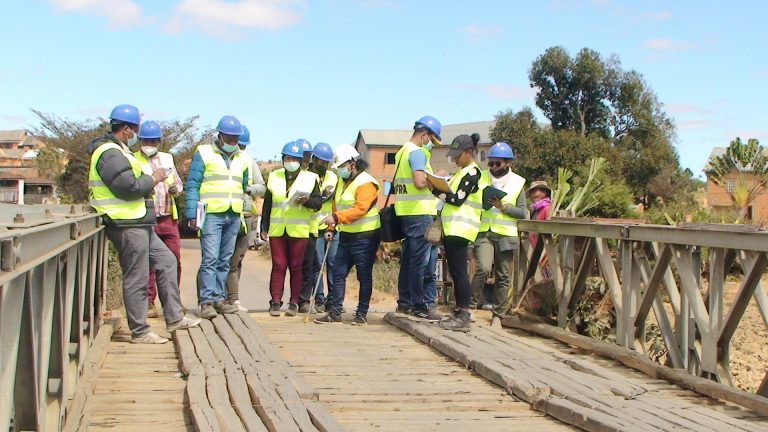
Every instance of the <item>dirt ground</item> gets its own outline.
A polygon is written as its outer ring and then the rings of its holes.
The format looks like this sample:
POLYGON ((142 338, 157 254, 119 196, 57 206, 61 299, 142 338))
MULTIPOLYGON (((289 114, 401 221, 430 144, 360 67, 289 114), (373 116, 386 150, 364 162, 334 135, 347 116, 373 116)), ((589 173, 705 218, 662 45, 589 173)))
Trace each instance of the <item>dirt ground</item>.
MULTIPOLYGON (((737 387, 748 392, 755 392, 761 383, 768 369, 768 332, 755 302, 754 297, 750 302, 732 339, 730 355, 732 373, 737 387)), ((740 287, 740 281, 727 281, 726 286, 725 298, 726 308, 726 316, 735 297, 740 287)), ((768 276, 764 276, 761 280, 762 287, 768 286, 768 276)))

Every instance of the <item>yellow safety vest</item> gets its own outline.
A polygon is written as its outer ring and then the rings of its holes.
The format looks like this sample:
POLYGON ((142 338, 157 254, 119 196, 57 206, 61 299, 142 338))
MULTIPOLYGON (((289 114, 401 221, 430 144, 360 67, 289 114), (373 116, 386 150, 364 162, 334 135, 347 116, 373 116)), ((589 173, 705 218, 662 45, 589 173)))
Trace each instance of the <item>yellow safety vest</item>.
MULTIPOLYGON (((254 166, 255 162, 251 156, 247 153, 245 151, 241 151, 241 156, 247 159, 246 163, 248 174, 248 185, 253 185, 253 181, 254 177, 253 171, 258 169, 258 167, 254 166)), ((244 216, 252 216, 254 209, 254 202, 252 197, 249 193, 245 192, 243 195, 244 206, 243 210, 244 216)))
MULTIPOLYGON (((503 236, 518 237, 517 219, 511 217, 504 214, 494 206, 488 210, 483 210, 481 226, 481 232, 484 225, 492 232, 503 236)), ((508 206, 516 206, 518 197, 523 190, 525 183, 525 179, 511 171, 511 176, 507 181, 500 189, 508 193, 500 200, 508 206)), ((483 171, 490 184, 491 174, 487 171, 483 171)))
MULTIPOLYGON (((149 160, 144 153, 140 151, 135 151, 134 155, 141 165, 142 169, 145 174, 152 175, 153 170, 149 160)), ((175 168, 172 155, 168 153, 157 151, 156 157, 160 158, 161 166, 165 168, 175 168)), ((171 215, 173 220, 178 220, 178 211, 175 197, 169 193, 171 208, 171 215)), ((169 187, 175 184, 175 177, 171 171, 165 181, 169 187)))
POLYGON ((430 156, 429 152, 409 141, 402 146, 395 156, 396 170, 393 187, 396 195, 395 207, 395 211, 398 216, 423 215, 436 215, 436 199, 427 188, 421 190, 417 189, 413 183, 412 172, 408 158, 413 151, 423 151, 427 158, 427 164, 426 168, 428 172, 433 172, 429 163, 430 156))
MULTIPOLYGON (((359 173, 355 179, 345 188, 343 180, 339 178, 335 193, 335 198, 337 212, 354 207, 356 202, 355 195, 356 190, 362 185, 369 183, 373 183, 378 190, 380 186, 376 179, 368 173, 364 171, 359 173)), ((378 206, 373 205, 364 216, 353 222, 348 224, 341 224, 336 227, 338 231, 344 233, 360 233, 373 231, 380 228, 380 221, 379 217, 378 206)))
MULTIPOLYGON (((478 190, 470 194, 462 204, 458 206, 446 202, 441 211, 441 217, 444 235, 449 236, 456 236, 464 238, 471 242, 476 240, 481 224, 482 202, 482 191, 486 186, 481 175, 478 184, 478 190)), ((471 164, 463 168, 452 177, 449 182, 451 189, 454 193, 459 190, 460 183, 464 176, 475 170, 480 171, 480 167, 473 161, 471 164)))
POLYGON ((100 213, 104 213, 110 218, 114 220, 139 220, 144 218, 147 214, 147 208, 144 198, 140 197, 134 200, 128 201, 116 197, 108 187, 103 182, 96 167, 98 161, 103 153, 111 149, 116 149, 122 152, 129 162, 134 176, 139 179, 143 174, 141 165, 131 153, 118 144, 111 142, 106 142, 98 147, 91 156, 89 176, 89 191, 90 205, 100 213))
MULTIPOLYGON (((333 202, 330 198, 329 200, 325 201, 317 215, 318 226, 319 230, 324 230, 327 228, 327 224, 321 222, 332 212, 332 206, 333 202)), ((321 192, 330 185, 335 188, 339 180, 338 176, 333 172, 331 170, 327 170, 323 180, 320 186, 321 192)))
POLYGON ((243 175, 248 171, 247 160, 239 151, 233 154, 228 168, 223 159, 226 155, 213 145, 199 145, 197 151, 200 155, 205 166, 203 177, 199 192, 199 200, 207 204, 207 213, 222 213, 231 209, 238 214, 242 214, 243 208, 243 196, 245 192, 243 188, 243 175))
MULTIPOLYGON (((482 210, 481 215, 481 222, 479 230, 479 233, 484 233, 489 231, 490 225, 491 209, 486 210, 482 210)), ((486 185, 492 185, 491 178, 488 170, 483 170, 481 174, 481 182, 486 185)))
POLYGON ((309 238, 312 221, 316 221, 314 211, 301 205, 297 205, 292 202, 297 191, 311 194, 319 180, 317 175, 306 170, 301 170, 292 184, 290 188, 288 188, 284 169, 279 169, 270 173, 267 183, 267 189, 271 192, 272 204, 270 214, 269 237, 280 237, 286 234, 290 237, 297 238, 309 238))

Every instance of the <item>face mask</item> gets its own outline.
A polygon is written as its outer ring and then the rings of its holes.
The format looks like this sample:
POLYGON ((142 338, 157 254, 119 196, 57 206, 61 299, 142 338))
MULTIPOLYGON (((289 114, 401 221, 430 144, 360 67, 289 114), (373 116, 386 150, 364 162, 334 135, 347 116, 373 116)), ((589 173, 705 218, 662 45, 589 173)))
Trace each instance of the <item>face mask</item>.
POLYGON ((283 165, 286 171, 291 172, 296 172, 300 167, 300 162, 292 161, 288 162, 283 162, 283 165))
POLYGON ((351 175, 351 170, 347 167, 339 167, 337 170, 337 174, 340 178, 344 179, 348 179, 351 175))
POLYGON ((490 170, 491 174, 495 177, 498 178, 503 176, 507 174, 509 170, 509 167, 501 167, 503 168, 491 169, 490 170))
POLYGON ((157 152, 158 151, 157 147, 149 146, 143 146, 142 145, 141 150, 145 155, 149 157, 154 156, 157 152))
POLYGON ((425 150, 430 151, 433 149, 433 143, 430 141, 422 146, 425 150))
POLYGON ((313 171, 319 175, 320 177, 324 177, 327 171, 327 168, 322 166, 316 165, 315 165, 313 171))
POLYGON ((231 153, 237 150, 238 148, 238 146, 236 144, 232 145, 224 143, 223 142, 221 147, 223 151, 227 153, 231 153))
POLYGON ((127 142, 127 146, 130 147, 131 147, 137 144, 138 140, 138 133, 131 130, 133 134, 133 137, 128 139, 127 142))

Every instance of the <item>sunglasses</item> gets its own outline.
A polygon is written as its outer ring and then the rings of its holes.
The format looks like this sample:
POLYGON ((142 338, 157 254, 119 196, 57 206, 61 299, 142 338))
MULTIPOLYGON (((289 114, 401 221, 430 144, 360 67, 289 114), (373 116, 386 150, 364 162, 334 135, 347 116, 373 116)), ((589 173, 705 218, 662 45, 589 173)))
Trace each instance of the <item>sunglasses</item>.
POLYGON ((499 161, 489 161, 488 164, 489 167, 501 167, 503 164, 503 162, 499 161))

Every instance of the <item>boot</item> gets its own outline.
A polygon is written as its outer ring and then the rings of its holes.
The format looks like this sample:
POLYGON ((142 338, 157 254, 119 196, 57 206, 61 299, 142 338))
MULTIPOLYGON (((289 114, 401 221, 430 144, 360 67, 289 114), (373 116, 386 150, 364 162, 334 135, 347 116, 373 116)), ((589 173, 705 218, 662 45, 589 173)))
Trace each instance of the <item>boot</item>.
POLYGON ((439 326, 444 329, 449 330, 464 332, 469 332, 471 329, 470 317, 470 313, 468 310, 457 308, 452 316, 448 319, 440 322, 439 326))
POLYGON ((154 303, 149 303, 148 308, 147 318, 158 318, 159 315, 156 307, 154 303))
POLYGON ((201 306, 201 317, 205 319, 212 319, 216 317, 218 315, 214 307, 214 304, 209 302, 202 305, 201 306))

